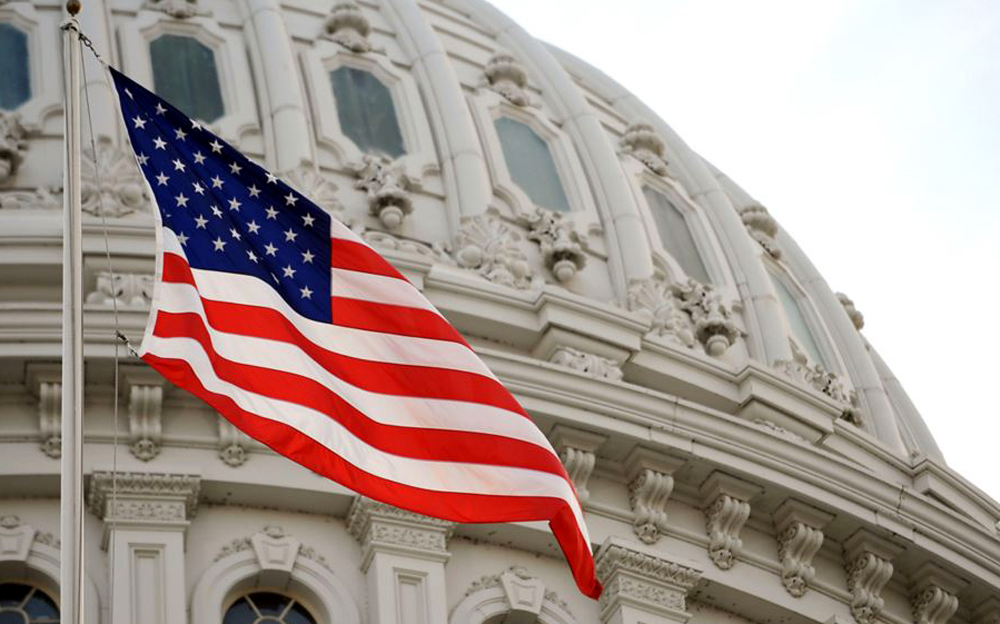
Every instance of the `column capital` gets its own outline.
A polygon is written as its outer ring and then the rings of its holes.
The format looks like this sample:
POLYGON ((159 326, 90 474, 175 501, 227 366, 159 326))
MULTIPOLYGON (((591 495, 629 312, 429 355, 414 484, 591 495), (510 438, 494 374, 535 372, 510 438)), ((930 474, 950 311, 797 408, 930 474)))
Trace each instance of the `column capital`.
POLYGON ((189 524, 188 520, 196 514, 200 487, 200 474, 185 472, 125 472, 95 471, 90 478, 87 505, 89 511, 105 521, 103 547, 107 547, 111 528, 128 528, 184 531, 189 524))
POLYGON ((360 496, 355 499, 347 516, 347 531, 363 546, 362 570, 366 571, 376 552, 389 552, 444 563, 450 556, 447 550, 447 545, 456 525, 455 523, 422 515, 360 496))

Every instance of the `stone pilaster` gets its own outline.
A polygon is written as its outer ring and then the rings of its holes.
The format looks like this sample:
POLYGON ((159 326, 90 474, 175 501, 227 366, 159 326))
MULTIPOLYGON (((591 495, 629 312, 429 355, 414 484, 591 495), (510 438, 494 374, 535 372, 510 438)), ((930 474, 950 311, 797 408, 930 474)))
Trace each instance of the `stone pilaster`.
POLYGON ((708 552, 711 559, 720 569, 727 570, 732 568, 742 551, 741 531, 750 515, 750 501, 762 492, 761 487, 720 471, 714 471, 700 487, 706 521, 706 531, 709 537, 708 552))
POLYGON ((801 597, 806 593, 808 586, 815 574, 815 570, 812 565, 812 560, 823 544, 824 538, 823 529, 833 519, 833 515, 789 497, 776 510, 773 517, 777 534, 778 552, 782 567, 782 582, 786 589, 792 596, 801 597))
POLYGON ((605 588, 600 598, 600 620, 602 624, 650 624, 685 623, 690 617, 686 610, 686 598, 688 593, 701 579, 701 571, 687 564, 666 560, 662 554, 640 545, 611 536, 599 549, 595 558, 597 574, 605 588))
POLYGON ((935 563, 925 562, 911 576, 913 617, 915 624, 946 624, 958 609, 959 603, 957 595, 968 583, 935 563))
POLYGON ((849 590, 851 594, 851 612, 858 624, 870 624, 880 614, 884 604, 881 594, 882 590, 893 575, 892 559, 902 551, 900 547, 865 529, 860 529, 845 541, 844 548, 849 590))

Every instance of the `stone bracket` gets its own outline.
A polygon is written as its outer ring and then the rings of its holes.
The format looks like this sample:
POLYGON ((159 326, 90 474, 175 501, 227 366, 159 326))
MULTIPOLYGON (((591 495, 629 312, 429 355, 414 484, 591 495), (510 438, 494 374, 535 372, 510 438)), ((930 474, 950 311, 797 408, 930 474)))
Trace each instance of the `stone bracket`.
POLYGON ((145 366, 123 366, 120 373, 122 378, 120 386, 128 402, 130 450, 134 456, 142 461, 150 461, 159 454, 161 447, 162 430, 161 421, 163 396, 165 381, 159 374, 145 366))
POLYGON ((656 543, 669 526, 666 505, 674 486, 673 474, 684 464, 684 460, 642 447, 636 447, 625 460, 625 467, 630 495, 629 502, 635 515, 633 521, 633 530, 639 539, 648 544, 656 543))
POLYGON ((596 462, 596 454, 601 445, 607 440, 608 436, 559 424, 556 424, 550 433, 549 438, 558 454, 574 486, 581 505, 585 504, 589 498, 590 494, 587 486, 596 462))
POLYGON ((969 583, 936 564, 929 561, 923 564, 911 575, 912 591, 911 597, 915 624, 946 624, 958 609, 959 603, 957 596, 969 583))
POLYGON ((774 523, 778 538, 778 552, 782 568, 782 582, 786 589, 792 596, 799 597, 804 595, 815 574, 815 570, 812 564, 813 558, 822 546, 824 539, 823 528, 833 519, 833 515, 790 497, 778 506, 773 516, 774 523))
POLYGON ((59 364, 28 364, 26 372, 27 387, 38 399, 38 407, 39 427, 41 439, 39 446, 43 453, 51 458, 57 459, 61 457, 61 418, 62 396, 62 381, 61 368, 59 364))
POLYGON ((892 560, 902 551, 900 547, 866 529, 859 529, 845 541, 844 548, 849 590, 851 594, 851 612, 858 624, 870 624, 881 612, 885 602, 881 596, 881 591, 891 578, 894 570, 892 560))
POLYGON ((720 471, 715 471, 701 484, 700 489, 706 521, 706 530, 709 538, 708 553, 713 562, 720 569, 727 570, 732 568, 742 550, 741 530, 750 516, 750 500, 762 493, 761 487, 720 471))

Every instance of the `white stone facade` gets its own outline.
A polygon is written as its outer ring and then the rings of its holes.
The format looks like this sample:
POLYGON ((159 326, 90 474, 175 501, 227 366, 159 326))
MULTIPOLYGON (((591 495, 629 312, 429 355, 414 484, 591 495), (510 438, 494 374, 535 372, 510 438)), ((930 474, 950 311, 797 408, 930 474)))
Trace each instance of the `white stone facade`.
MULTIPOLYGON (((84 232, 86 310, 87 621, 97 624, 215 624, 239 597, 257 587, 293 596, 320 622, 357 624, 654 623, 732 624, 786 622, 997 624, 1000 620, 1000 506, 947 467, 925 423, 860 330, 862 316, 847 297, 835 294, 765 208, 691 150, 656 114, 596 69, 533 38, 481 0, 86 0, 81 27, 110 61, 141 82, 154 84, 148 43, 165 34, 194 37, 214 53, 225 114, 208 126, 348 223, 403 271, 465 336, 551 439, 581 494, 605 592, 599 603, 579 595, 549 532, 536 524, 456 526, 370 502, 283 459, 235 430, 202 404, 153 375, 114 341, 116 306, 121 331, 138 344, 145 325, 155 253, 150 206, 115 117, 111 91, 95 63, 87 66, 99 157, 87 154, 84 232), (391 94, 406 154, 390 162, 364 153, 341 127, 328 73, 346 66, 374 74, 391 94), (503 116, 530 127, 548 148, 570 211, 558 215, 535 204, 506 161, 493 120, 503 116), (647 201, 651 189, 673 204, 711 283, 695 280, 647 201), (784 306, 775 280, 790 292, 797 314, 784 306), (104 259, 105 229, 115 276, 104 259)), ((26 583, 58 597, 61 195, 61 111, 59 43, 60 2, 0 0, 0 21, 27 33, 32 96, 0 117, 0 582, 26 583)))

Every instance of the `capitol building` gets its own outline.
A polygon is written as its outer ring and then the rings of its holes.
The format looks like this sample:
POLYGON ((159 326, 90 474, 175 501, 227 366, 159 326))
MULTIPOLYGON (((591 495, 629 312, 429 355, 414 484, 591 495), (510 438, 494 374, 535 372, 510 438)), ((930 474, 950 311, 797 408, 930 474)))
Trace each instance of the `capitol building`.
MULTIPOLYGON (((85 358, 85 622, 92 624, 1000 624, 1000 505, 949 467, 918 410, 863 332, 863 304, 832 290, 794 240, 754 197, 688 146, 655 112, 594 67, 535 38, 483 0, 84 0, 80 27, 108 62, 155 91, 339 218, 394 264, 460 331, 553 443, 581 499, 604 592, 598 602, 581 595, 546 524, 455 525, 366 499, 281 457, 237 430, 204 403, 165 382, 115 338, 118 330, 138 347, 150 310, 156 254, 151 197, 129 149, 107 72, 85 51, 83 206, 85 358)), ((60 0, 0 1, 0 624, 59 622, 63 99, 60 0)))

